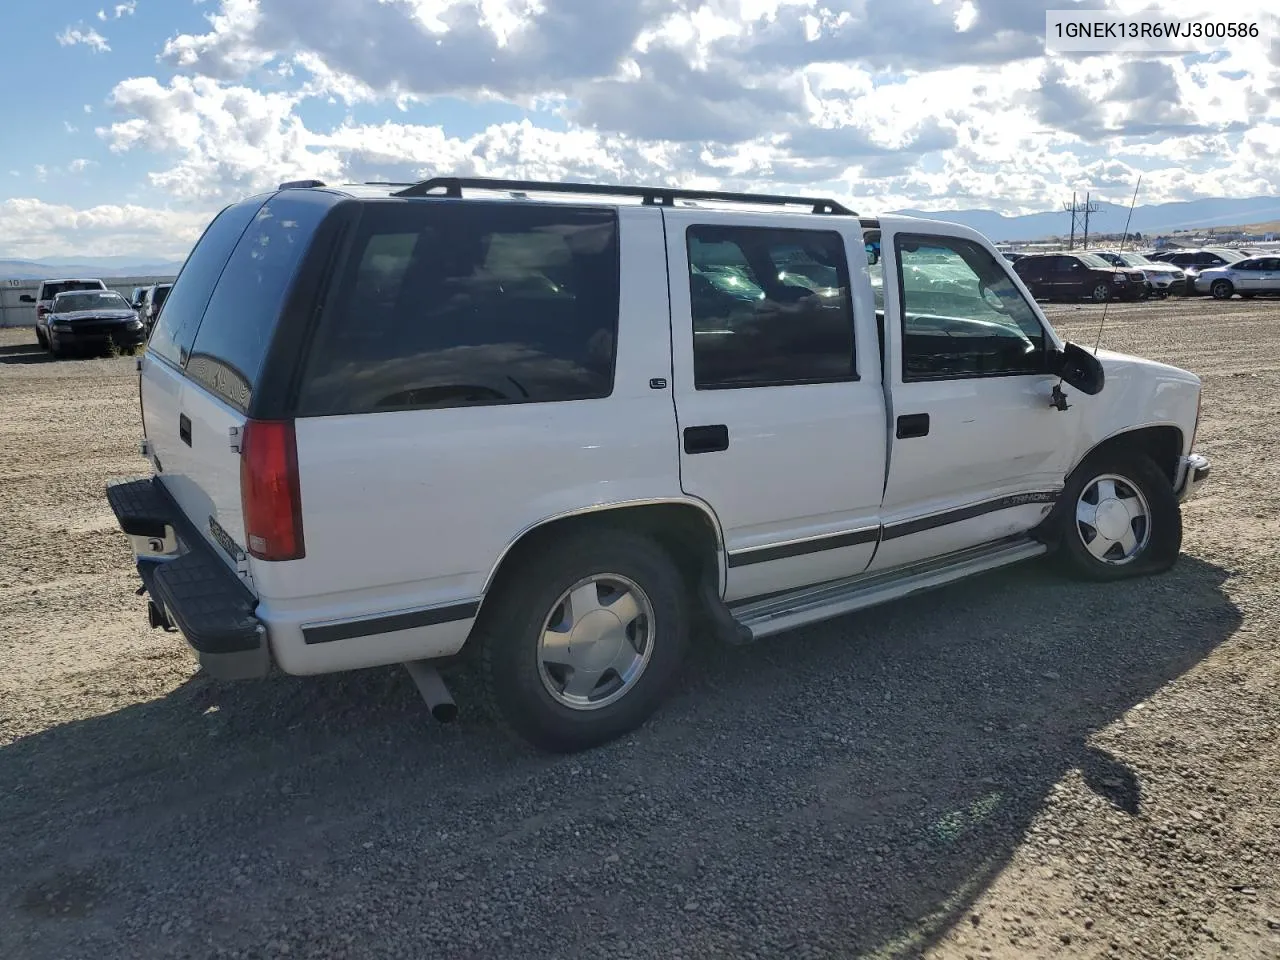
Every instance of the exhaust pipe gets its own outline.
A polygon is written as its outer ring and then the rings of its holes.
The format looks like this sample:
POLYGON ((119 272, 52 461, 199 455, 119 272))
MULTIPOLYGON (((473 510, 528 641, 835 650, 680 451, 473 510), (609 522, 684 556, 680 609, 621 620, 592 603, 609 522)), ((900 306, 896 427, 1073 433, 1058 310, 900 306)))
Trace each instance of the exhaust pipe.
POLYGON ((447 687, 435 666, 427 660, 409 661, 404 664, 434 718, 440 723, 451 723, 457 716, 457 707, 447 687))

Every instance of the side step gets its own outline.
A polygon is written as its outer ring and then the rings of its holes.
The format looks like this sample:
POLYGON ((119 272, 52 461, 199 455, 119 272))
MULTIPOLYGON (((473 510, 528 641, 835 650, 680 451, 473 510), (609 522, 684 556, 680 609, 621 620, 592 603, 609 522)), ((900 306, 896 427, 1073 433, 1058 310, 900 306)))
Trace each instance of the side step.
POLYGON ((757 639, 880 604, 1044 554, 1048 549, 1047 545, 1020 536, 880 573, 860 576, 798 589, 729 607, 734 618, 757 639))

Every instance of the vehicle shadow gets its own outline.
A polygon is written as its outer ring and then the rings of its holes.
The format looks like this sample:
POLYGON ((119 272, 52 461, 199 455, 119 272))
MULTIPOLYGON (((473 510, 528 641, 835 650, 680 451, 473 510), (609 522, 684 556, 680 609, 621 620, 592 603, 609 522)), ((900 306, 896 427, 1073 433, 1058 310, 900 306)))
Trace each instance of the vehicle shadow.
POLYGON ((36 343, 18 344, 0 346, 0 363, 17 364, 27 364, 53 362, 53 356, 36 343))
POLYGON ((568 757, 542 756, 509 741, 475 709, 475 684, 465 673, 453 682, 463 717, 451 726, 434 725, 403 670, 389 668, 333 677, 219 685, 198 675, 159 699, 37 733, 0 749, 0 956, 210 956, 212 948, 254 951, 275 937, 305 952, 335 945, 344 956, 383 955, 400 944, 419 956, 597 956, 623 943, 634 957, 773 955, 915 957, 953 926, 1014 853, 1055 785, 1073 770, 1114 809, 1131 815, 1143 809, 1143 781, 1131 767, 1094 743, 1093 736, 1193 666, 1234 633, 1242 617, 1223 590, 1227 570, 1187 556, 1168 575, 1113 585, 1069 584, 1038 562, 743 648, 699 645, 678 693, 642 731, 595 751, 568 757))

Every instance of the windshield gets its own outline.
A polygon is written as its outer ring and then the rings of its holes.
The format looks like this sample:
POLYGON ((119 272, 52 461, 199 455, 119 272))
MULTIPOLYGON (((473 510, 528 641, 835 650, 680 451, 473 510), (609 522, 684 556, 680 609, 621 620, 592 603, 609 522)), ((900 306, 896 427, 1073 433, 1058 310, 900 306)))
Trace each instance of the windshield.
POLYGON ((1120 254, 1120 256, 1124 263, 1130 266, 1152 265, 1152 262, 1143 255, 1135 253, 1120 254))
POLYGON ((73 312, 97 310, 122 310, 131 309, 129 305, 119 294, 112 292, 101 292, 99 293, 75 293, 61 294, 55 298, 53 308, 54 312, 73 312))
POLYGON ((1089 267, 1106 269, 1110 265, 1099 256, 1089 253, 1077 254, 1080 261, 1089 267))

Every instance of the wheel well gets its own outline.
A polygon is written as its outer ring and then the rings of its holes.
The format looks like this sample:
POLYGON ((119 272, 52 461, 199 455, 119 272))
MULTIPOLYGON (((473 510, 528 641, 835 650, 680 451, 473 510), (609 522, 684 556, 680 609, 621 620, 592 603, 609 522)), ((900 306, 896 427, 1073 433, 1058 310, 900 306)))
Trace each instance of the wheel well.
POLYGON ((1172 484, 1176 482, 1177 468, 1183 445, 1183 437, 1180 429, 1173 426, 1152 426, 1125 432, 1109 438, 1090 451, 1089 457, 1102 450, 1121 449, 1129 451, 1138 450, 1145 453, 1153 459, 1172 484))
POLYGON ((661 503, 629 506, 623 505, 549 521, 525 533, 508 550, 499 563, 486 594, 499 588, 504 578, 550 542, 572 531, 622 529, 649 535, 667 549, 691 585, 695 585, 701 577, 708 575, 719 585, 718 555, 721 544, 718 531, 707 511, 688 503, 661 503))

